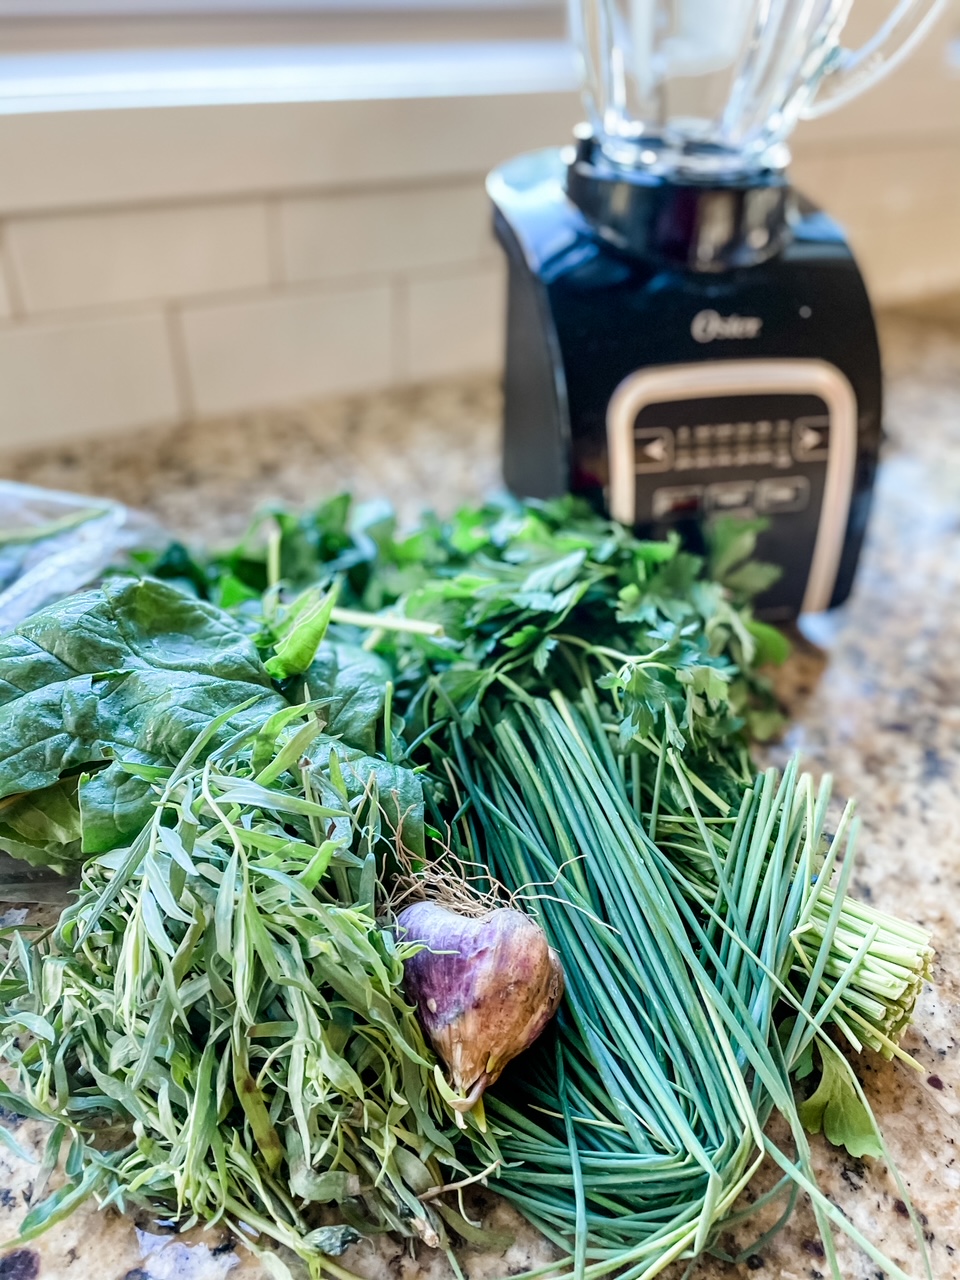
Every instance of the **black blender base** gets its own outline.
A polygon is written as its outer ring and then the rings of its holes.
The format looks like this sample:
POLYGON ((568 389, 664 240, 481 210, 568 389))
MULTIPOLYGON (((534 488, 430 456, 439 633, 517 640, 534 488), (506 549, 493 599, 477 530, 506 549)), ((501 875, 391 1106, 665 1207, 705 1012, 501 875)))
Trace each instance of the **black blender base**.
POLYGON ((623 231, 644 223, 621 223, 616 244, 567 195, 568 154, 554 150, 518 158, 492 173, 487 185, 495 206, 495 229, 509 262, 504 422, 504 478, 516 495, 544 498, 572 491, 648 536, 664 536, 674 528, 696 546, 709 522, 727 515, 765 520, 756 554, 781 566, 782 578, 761 599, 759 612, 778 621, 841 603, 850 590, 865 528, 880 441, 881 373, 874 319, 863 281, 839 227, 822 212, 801 201, 786 234, 760 262, 699 269, 657 250, 646 223, 640 254, 623 231))

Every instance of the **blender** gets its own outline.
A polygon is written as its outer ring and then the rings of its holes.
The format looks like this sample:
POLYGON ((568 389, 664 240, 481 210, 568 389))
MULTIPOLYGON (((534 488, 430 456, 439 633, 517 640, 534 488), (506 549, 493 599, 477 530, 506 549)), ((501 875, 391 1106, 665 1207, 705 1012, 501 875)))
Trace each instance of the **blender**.
POLYGON ((507 345, 504 381, 504 477, 515 494, 543 498, 573 491, 649 537, 676 532, 697 548, 718 516, 759 520, 758 556, 781 567, 781 577, 758 601, 758 612, 774 621, 838 605, 850 591, 865 528, 881 436, 881 371, 875 324, 863 280, 839 225, 791 187, 786 140, 798 120, 827 112, 869 87, 911 50, 939 12, 941 0, 899 0, 871 41, 855 52, 842 47, 842 34, 854 0, 571 0, 571 25, 580 60, 587 123, 577 128, 573 145, 516 157, 488 176, 496 232, 508 259, 507 345))

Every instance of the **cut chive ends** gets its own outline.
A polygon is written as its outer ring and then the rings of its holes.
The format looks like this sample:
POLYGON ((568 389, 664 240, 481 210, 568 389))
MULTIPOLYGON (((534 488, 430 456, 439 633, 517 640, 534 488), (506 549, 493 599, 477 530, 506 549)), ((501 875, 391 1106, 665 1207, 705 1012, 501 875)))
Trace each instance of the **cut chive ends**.
MULTIPOLYGON (((844 980, 854 959, 861 956, 830 1019, 854 1049, 868 1048, 888 1059, 896 1057, 920 1070, 920 1066, 900 1047, 903 1036, 913 1019, 914 1011, 925 984, 931 980, 934 952, 928 932, 845 895, 830 943, 830 953, 823 971, 817 1003, 830 997, 832 984, 844 980)), ((792 985, 797 992, 811 973, 829 924, 836 893, 830 888, 824 888, 804 925, 795 931, 794 940, 799 962, 793 972, 792 985)))

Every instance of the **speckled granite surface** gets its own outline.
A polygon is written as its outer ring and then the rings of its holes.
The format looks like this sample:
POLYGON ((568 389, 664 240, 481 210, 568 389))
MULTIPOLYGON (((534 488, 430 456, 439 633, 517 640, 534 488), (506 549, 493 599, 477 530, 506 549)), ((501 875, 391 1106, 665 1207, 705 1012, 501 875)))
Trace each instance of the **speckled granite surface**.
MULTIPOLYGON (((934 1277, 960 1280, 960 566, 960 328, 899 318, 885 324, 890 436, 865 557, 852 602, 815 632, 830 660, 811 647, 790 668, 795 721, 777 756, 798 747, 814 771, 833 771, 838 795, 857 795, 864 824, 855 892, 932 929, 939 955, 935 988, 926 993, 906 1046, 924 1066, 919 1076, 899 1066, 862 1061, 864 1082, 925 1226, 934 1277)), ((184 535, 214 539, 238 533, 255 504, 272 499, 298 503, 347 485, 364 498, 386 493, 409 515, 427 502, 444 510, 497 484, 497 392, 489 382, 479 381, 334 404, 0 460, 3 474, 41 484, 108 494, 151 510, 184 535)), ((12 1280, 240 1280, 261 1275, 259 1266, 218 1233, 174 1239, 153 1227, 86 1208, 30 1248, 0 1258, 0 1276, 12 1280)), ((852 1160, 815 1142, 821 1185, 866 1234, 912 1277, 924 1275, 900 1193, 885 1166, 852 1160)), ((728 1280, 741 1276, 818 1280, 826 1273, 810 1213, 801 1206, 787 1230, 739 1266, 706 1259, 694 1268, 690 1280, 728 1280)), ((549 1256, 544 1246, 490 1195, 474 1207, 490 1225, 515 1227, 517 1241, 505 1255, 466 1251, 461 1262, 468 1280, 499 1280, 549 1256)), ((344 1260, 371 1280, 447 1280, 446 1263, 427 1254, 417 1259, 387 1244, 361 1246, 344 1260)), ((0 1238, 20 1219, 34 1171, 0 1148, 0 1238)), ((881 1271, 841 1241, 842 1274, 850 1280, 876 1280, 881 1271)), ((17 1130, 26 1145, 37 1136, 25 1122, 17 1130)), ((736 1249, 750 1244, 746 1229, 736 1249)))

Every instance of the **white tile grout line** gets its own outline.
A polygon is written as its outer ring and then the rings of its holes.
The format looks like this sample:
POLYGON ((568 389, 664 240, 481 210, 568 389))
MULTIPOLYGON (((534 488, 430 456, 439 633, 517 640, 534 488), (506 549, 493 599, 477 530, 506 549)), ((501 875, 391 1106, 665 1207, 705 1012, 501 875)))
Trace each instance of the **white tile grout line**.
POLYGON ((274 287, 281 288, 287 285, 283 236, 281 202, 279 198, 267 196, 263 202, 263 216, 265 223, 266 250, 269 282, 274 287))
POLYGON ((27 311, 23 297, 23 292, 13 257, 8 244, 4 225, 0 222, 0 275, 4 276, 10 308, 10 315, 7 322, 23 320, 27 315, 27 311))
POLYGON ((183 331, 180 307, 175 303, 164 306, 164 319, 173 373, 175 389, 180 412, 180 423, 193 422, 197 416, 183 331))

